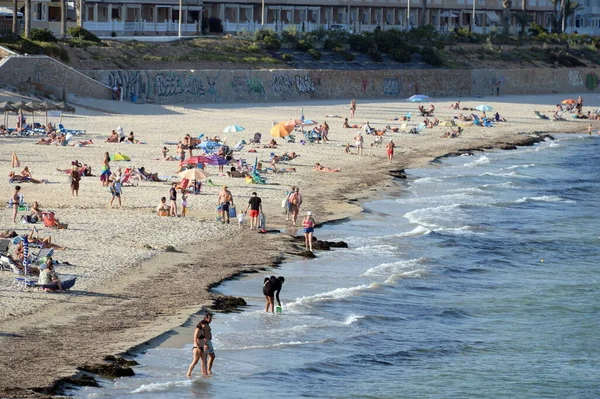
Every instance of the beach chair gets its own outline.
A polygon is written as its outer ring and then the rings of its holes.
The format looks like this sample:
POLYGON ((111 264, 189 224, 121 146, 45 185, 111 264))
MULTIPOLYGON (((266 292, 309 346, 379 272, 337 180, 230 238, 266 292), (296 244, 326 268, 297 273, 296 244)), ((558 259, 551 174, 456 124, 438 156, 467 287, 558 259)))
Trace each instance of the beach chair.
POLYGON ((417 127, 410 129, 409 133, 412 134, 419 134, 424 128, 425 130, 426 124, 424 123, 422 123, 417 126, 417 127))
POLYGON ((382 136, 376 136, 372 144, 373 147, 379 147, 383 142, 384 137, 382 136))
POLYGON ((11 270, 10 263, 10 258, 7 257, 10 241, 9 239, 0 239, 0 270, 11 270))
POLYGON ((54 213, 50 211, 45 211, 47 212, 42 212, 42 221, 45 227, 52 228, 62 229, 66 229, 68 226, 68 224, 60 223, 55 217, 54 213))
POLYGON ((289 134, 291 135, 286 136, 286 141, 289 143, 295 143, 296 139, 296 137, 297 136, 289 134))
MULTIPOLYGON (((70 289, 74 286, 76 281, 76 277, 68 277, 70 278, 61 279, 61 286, 63 291, 69 290, 70 289)), ((53 283, 44 285, 35 283, 31 285, 31 286, 38 289, 51 290, 56 290, 58 287, 58 283, 53 283)))
POLYGON ((550 118, 544 114, 543 114, 538 111, 534 111, 535 116, 539 119, 549 120, 548 119, 550 118))
POLYGON ((254 135, 253 139, 249 142, 255 144, 260 144, 262 136, 262 134, 258 132, 257 131, 254 135))
POLYGON ((410 121, 412 117, 412 112, 407 112, 405 115, 406 121, 410 121))
POLYGON ((483 124, 479 117, 477 115, 473 114, 471 114, 473 120, 473 124, 477 126, 483 126, 483 124))
POLYGON ((405 122, 401 124, 400 129, 401 132, 406 133, 409 131, 408 124, 409 123, 405 122))
POLYGON ((33 265, 38 264, 45 262, 45 258, 52 256, 54 252, 54 248, 40 248, 40 249, 37 254, 31 254, 30 257, 29 264, 33 265))

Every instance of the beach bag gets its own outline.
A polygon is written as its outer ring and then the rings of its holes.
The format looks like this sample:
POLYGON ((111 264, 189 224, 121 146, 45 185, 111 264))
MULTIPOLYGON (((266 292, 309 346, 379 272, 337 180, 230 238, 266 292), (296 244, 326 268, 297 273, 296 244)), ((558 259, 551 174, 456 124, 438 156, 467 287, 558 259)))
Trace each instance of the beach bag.
POLYGON ((264 230, 266 229, 266 219, 264 215, 264 214, 261 213, 258 219, 259 229, 264 230))
POLYGON ((234 205, 231 205, 229 208, 229 217, 231 218, 235 218, 237 217, 237 213, 236 208, 234 205))
POLYGON ((219 206, 217 206, 215 210, 216 212, 216 221, 218 222, 222 221, 222 217, 221 212, 222 208, 219 204, 219 206))
POLYGON ((286 198, 285 197, 282 201, 281 207, 284 208, 288 208, 288 199, 286 198))

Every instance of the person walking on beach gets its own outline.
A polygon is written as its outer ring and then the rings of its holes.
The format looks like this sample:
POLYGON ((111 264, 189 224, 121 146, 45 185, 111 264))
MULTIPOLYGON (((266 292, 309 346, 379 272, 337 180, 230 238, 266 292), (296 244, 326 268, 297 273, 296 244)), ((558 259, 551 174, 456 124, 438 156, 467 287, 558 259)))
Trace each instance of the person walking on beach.
POLYGON ((279 298, 279 294, 282 288, 282 284, 285 282, 285 278, 282 276, 277 277, 273 276, 265 277, 263 285, 263 293, 266 299, 265 312, 274 312, 274 302, 276 298, 279 308, 281 307, 281 303, 279 298))
POLYGON ((188 369, 186 376, 191 377, 193 369, 200 360, 201 364, 201 372, 203 375, 207 375, 206 366, 206 356, 204 352, 205 344, 204 328, 205 328, 207 324, 203 318, 197 325, 194 332, 193 349, 193 359, 188 369))
POLYGON ((258 221, 260 213, 263 213, 262 208, 262 201, 260 197, 258 197, 256 192, 253 192, 252 195, 244 212, 245 214, 250 209, 250 230, 258 229, 259 222, 258 221))
POLYGON ((312 242, 314 229, 315 221, 312 217, 312 211, 307 211, 306 215, 303 221, 304 234, 305 238, 305 242, 306 250, 311 252, 313 251, 312 246, 312 242))
POLYGON ((73 165, 70 174, 70 187, 71 185, 72 196, 77 197, 78 197, 78 193, 81 177, 78 169, 76 165, 73 165))
POLYGON ((17 185, 14 192, 11 197, 9 202, 12 203, 13 211, 13 223, 16 223, 17 216, 20 203, 20 193, 21 187, 17 185))
POLYGON ((177 182, 173 182, 169 192, 170 200, 170 215, 176 217, 178 217, 177 204, 177 191, 176 186, 177 188, 177 182))
POLYGON ((185 189, 181 189, 181 197, 182 201, 181 205, 182 209, 181 213, 181 217, 185 217, 185 216, 187 212, 188 206, 187 198, 188 200, 188 195, 185 189))
POLYGON ((354 99, 351 100, 350 109, 350 118, 354 118, 356 109, 356 100, 354 99))
POLYGON ((354 137, 355 140, 355 144, 357 148, 357 155, 364 155, 363 151, 364 143, 364 137, 362 136, 362 132, 359 131, 357 136, 354 137))
POLYGON ((205 353, 207 363, 206 368, 206 375, 212 375, 212 367, 215 357, 214 348, 212 342, 212 334, 210 324, 211 323, 213 314, 209 312, 204 316, 205 325, 203 329, 204 337, 204 355, 205 353))
POLYGON ((391 138, 390 140, 386 146, 387 158, 390 163, 392 162, 394 153, 395 145, 395 144, 391 138))
POLYGON ((289 198, 291 194, 295 192, 295 187, 293 184, 290 191, 286 192, 286 196, 284 202, 285 213, 286 217, 286 221, 290 221, 289 220, 291 213, 291 203, 289 198))
POLYGON ((289 198, 292 221, 293 226, 297 226, 297 220, 299 211, 303 200, 302 196, 299 191, 301 189, 298 187, 296 187, 293 193, 290 194, 289 198))
POLYGON ((219 194, 218 200, 218 204, 221 208, 222 223, 230 223, 229 209, 233 204, 233 198, 231 193, 225 184, 219 194))
POLYGON ((113 207, 113 203, 116 197, 118 199, 119 207, 120 208, 122 208, 122 202, 121 198, 122 192, 122 185, 121 178, 120 174, 117 174, 115 178, 113 179, 111 184, 110 187, 110 191, 112 196, 109 205, 111 209, 113 207))

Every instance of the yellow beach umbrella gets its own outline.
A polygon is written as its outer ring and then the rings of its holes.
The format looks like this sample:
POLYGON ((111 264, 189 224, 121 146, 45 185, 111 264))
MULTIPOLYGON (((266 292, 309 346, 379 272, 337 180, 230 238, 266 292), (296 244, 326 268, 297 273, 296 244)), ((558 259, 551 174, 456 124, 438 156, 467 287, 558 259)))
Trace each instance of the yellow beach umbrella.
POLYGON ((270 132, 273 137, 284 137, 290 134, 290 133, 294 128, 294 126, 287 125, 283 123, 278 123, 271 128, 270 132))
POLYGON ((111 160, 116 161, 129 161, 131 160, 130 157, 124 154, 120 153, 116 153, 116 154, 112 156, 111 160))

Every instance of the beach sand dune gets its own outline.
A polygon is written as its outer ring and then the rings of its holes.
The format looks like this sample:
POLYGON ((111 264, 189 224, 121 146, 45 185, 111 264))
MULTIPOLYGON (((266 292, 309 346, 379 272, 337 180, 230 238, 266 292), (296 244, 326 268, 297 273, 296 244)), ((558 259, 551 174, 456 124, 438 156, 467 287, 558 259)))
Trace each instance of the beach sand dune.
MULTIPOLYGON (((342 129, 343 118, 332 118, 324 115, 348 116, 349 101, 315 101, 300 103, 157 106, 74 98, 78 112, 62 119, 67 128, 87 130, 82 139, 92 139, 95 144, 83 147, 35 145, 34 138, 0 138, 0 173, 19 172, 20 168, 10 169, 11 152, 16 152, 23 166, 29 166, 35 178, 48 180, 48 184, 21 184, 25 202, 39 201, 42 208, 55 211, 58 218, 69 225, 68 229, 51 231, 37 224, 42 235, 51 234, 53 241, 69 249, 55 252, 55 259, 63 263, 56 268, 60 276, 73 275, 78 279, 72 293, 49 293, 0 288, 0 391, 3 395, 31 395, 27 389, 49 387, 57 378, 71 375, 83 364, 99 363, 107 355, 122 352, 184 322, 189 315, 210 304, 213 297, 206 289, 241 271, 267 267, 282 255, 297 252, 288 236, 297 233, 286 223, 281 202, 290 185, 298 185, 304 195, 303 210, 312 210, 318 222, 345 217, 361 210, 347 200, 374 197, 391 179, 387 171, 424 165, 435 157, 462 150, 497 147, 523 141, 519 132, 587 132, 588 121, 571 120, 555 122, 536 119, 533 110, 552 111, 555 104, 569 95, 513 96, 482 99, 462 99, 462 107, 473 107, 486 102, 508 120, 492 128, 466 127, 459 139, 440 138, 448 128, 424 129, 421 134, 387 133, 384 140, 393 139, 397 147, 393 164, 386 161, 385 145, 371 146, 372 136, 365 136, 365 156, 344 154, 345 144, 353 144, 358 129, 342 129), (215 186, 204 184, 200 195, 189 195, 190 211, 186 218, 160 218, 153 211, 162 196, 168 196, 169 182, 176 180, 177 162, 160 160, 161 148, 166 145, 175 156, 175 145, 165 144, 181 140, 185 134, 219 136, 232 146, 242 139, 249 141, 257 131, 262 133, 264 145, 269 141, 271 123, 300 117, 302 110, 306 118, 330 124, 330 144, 299 144, 278 139, 277 150, 248 144, 234 156, 252 164, 257 160, 267 167, 270 154, 294 151, 301 156, 282 168, 295 168, 295 173, 263 173, 269 184, 258 185, 220 175, 216 167, 207 167, 215 186), (82 179, 79 198, 72 198, 67 175, 57 169, 68 169, 73 160, 90 165, 98 176, 104 152, 130 155, 131 162, 111 162, 111 168, 131 166, 144 168, 164 178, 167 182, 139 182, 136 186, 123 188, 123 209, 109 208, 110 193, 95 176, 82 179), (245 207, 253 190, 262 198, 269 228, 282 228, 283 234, 259 235, 233 223, 225 226, 215 221, 218 190, 227 183, 239 212, 245 207), (105 143, 107 135, 120 125, 127 134, 131 131, 146 144, 105 143), (327 167, 342 169, 340 173, 319 173, 311 170, 316 161, 327 167), (220 130, 233 123, 246 127, 244 132, 224 135, 220 130)), ((417 116, 416 104, 388 100, 358 101, 356 115, 351 124, 368 122, 377 130, 389 125, 399 128, 400 122, 389 120, 411 112, 417 116)), ((0 212, 0 228, 25 233, 29 225, 13 224, 10 208, 0 212)), ((454 99, 435 100, 437 118, 444 120, 457 113, 447 107, 454 99)), ((0 192, 7 201, 15 186, 0 178, 0 192)), ((0 287, 9 287, 16 275, 0 271, 0 287)), ((596 99, 586 99, 586 106, 597 108, 596 99)), ((414 116, 409 126, 415 126, 424 119, 414 116)), ((15 99, 0 95, 0 101, 15 99)), ((599 128, 600 122, 593 121, 594 130, 599 128)))

